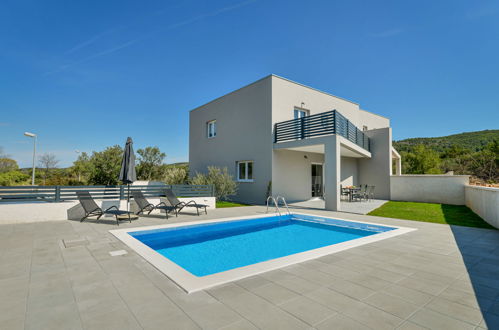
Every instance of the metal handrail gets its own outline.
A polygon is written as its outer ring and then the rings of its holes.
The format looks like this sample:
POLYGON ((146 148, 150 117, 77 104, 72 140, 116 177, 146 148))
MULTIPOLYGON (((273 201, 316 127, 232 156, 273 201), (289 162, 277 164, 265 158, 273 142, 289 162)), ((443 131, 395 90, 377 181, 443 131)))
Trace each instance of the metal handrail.
POLYGON ((276 200, 273 196, 269 196, 267 199, 266 204, 267 208, 266 209, 266 213, 268 213, 269 205, 269 200, 274 202, 276 213, 280 213, 278 214, 281 215, 281 213, 276 200))
POLYGON ((290 210, 289 209, 288 205, 284 197, 282 196, 277 196, 277 199, 276 200, 278 205, 280 199, 281 200, 282 200, 283 203, 286 208, 287 212, 287 214, 291 214, 290 210))
POLYGON ((317 114, 280 122, 274 124, 274 143, 283 142, 293 140, 298 140, 332 134, 336 134, 342 136, 350 141, 367 150, 370 151, 370 139, 337 110, 333 110, 317 114))

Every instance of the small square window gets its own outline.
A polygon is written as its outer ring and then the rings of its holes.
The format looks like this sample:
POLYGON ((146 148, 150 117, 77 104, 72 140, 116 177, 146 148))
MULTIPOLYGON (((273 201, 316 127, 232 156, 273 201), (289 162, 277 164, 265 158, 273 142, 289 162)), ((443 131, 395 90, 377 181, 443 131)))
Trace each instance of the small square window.
POLYGON ((237 164, 237 181, 242 182, 253 182, 253 161, 238 161, 237 164))
POLYGON ((365 126, 363 126, 363 131, 367 131, 368 130, 368 126, 363 125, 365 126))
POLYGON ((212 120, 208 122, 207 123, 207 127, 206 125, 207 132, 207 136, 208 138, 212 138, 216 136, 216 120, 212 120))

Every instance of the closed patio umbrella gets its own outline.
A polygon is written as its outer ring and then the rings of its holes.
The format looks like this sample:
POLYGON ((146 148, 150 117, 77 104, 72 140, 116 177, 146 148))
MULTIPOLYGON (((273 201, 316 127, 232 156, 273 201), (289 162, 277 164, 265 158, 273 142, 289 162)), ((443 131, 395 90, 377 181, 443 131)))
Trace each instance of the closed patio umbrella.
POLYGON ((128 137, 126 143, 124 151, 123 156, 119 178, 119 180, 128 185, 127 202, 127 211, 129 211, 130 189, 130 184, 137 180, 136 176, 135 161, 135 157, 133 149, 133 142, 131 137, 128 137))

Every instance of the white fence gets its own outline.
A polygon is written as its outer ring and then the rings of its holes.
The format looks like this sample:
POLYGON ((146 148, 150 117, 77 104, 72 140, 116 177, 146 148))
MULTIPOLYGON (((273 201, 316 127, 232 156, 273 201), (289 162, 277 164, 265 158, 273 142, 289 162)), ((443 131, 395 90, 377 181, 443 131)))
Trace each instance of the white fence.
POLYGON ((486 221, 493 226, 499 229, 499 188, 472 186, 465 186, 465 201, 467 206, 480 216, 486 221))
POLYGON ((391 200, 436 203, 463 205, 465 204, 465 185, 469 184, 469 176, 465 175, 398 175, 390 177, 391 200))

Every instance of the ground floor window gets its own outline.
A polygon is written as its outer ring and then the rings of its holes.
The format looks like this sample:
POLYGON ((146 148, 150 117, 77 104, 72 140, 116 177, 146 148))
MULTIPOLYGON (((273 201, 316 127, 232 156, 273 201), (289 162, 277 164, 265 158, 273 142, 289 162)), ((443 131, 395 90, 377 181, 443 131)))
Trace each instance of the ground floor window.
POLYGON ((253 180, 253 161, 238 161, 237 164, 237 180, 241 182, 252 182, 253 180))

